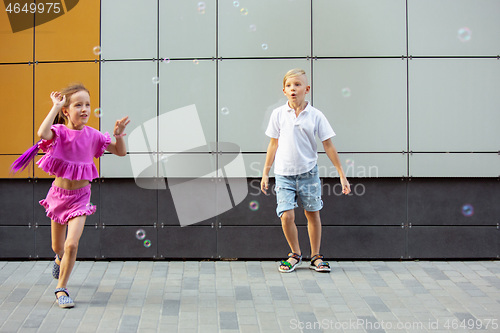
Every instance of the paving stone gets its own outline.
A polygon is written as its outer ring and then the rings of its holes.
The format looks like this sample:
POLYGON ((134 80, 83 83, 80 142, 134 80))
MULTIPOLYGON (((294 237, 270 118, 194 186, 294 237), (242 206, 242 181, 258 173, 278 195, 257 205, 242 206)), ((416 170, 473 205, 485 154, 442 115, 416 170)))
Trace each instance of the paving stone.
MULTIPOLYGON (((317 274, 304 266, 289 274, 280 274, 277 270, 278 263, 265 261, 199 262, 150 262, 100 262, 83 261, 76 264, 68 287, 77 305, 72 309, 61 309, 55 304, 53 294, 57 281, 51 278, 52 261, 30 261, 26 262, 0 262, 0 332, 63 332, 67 331, 90 332, 221 332, 317 332, 326 331, 371 332, 446 332, 445 323, 500 320, 500 261, 440 262, 336 262, 331 265, 336 268, 331 274, 317 274), (392 327, 382 327, 381 323, 392 323, 392 327), (297 327, 307 322, 309 326, 297 327), (428 327, 436 323, 440 327, 428 327)), ((482 331, 494 331, 491 327, 482 331)))

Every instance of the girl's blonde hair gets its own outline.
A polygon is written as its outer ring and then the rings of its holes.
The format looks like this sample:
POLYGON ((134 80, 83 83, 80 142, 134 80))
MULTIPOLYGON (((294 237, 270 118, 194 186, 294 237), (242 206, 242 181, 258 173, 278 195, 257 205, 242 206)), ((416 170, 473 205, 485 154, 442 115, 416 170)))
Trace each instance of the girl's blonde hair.
MULTIPOLYGON (((61 90, 61 95, 66 96, 66 101, 63 107, 66 108, 70 105, 70 100, 72 95, 80 91, 86 91, 90 96, 90 93, 88 89, 81 83, 74 83, 61 90)), ((67 120, 66 116, 64 114, 61 109, 58 114, 55 118, 53 123, 56 124, 66 124, 67 120)))
POLYGON ((302 69, 298 68, 294 68, 294 69, 289 70, 285 75, 283 79, 283 87, 285 87, 286 80, 289 78, 297 76, 306 75, 306 72, 302 69))

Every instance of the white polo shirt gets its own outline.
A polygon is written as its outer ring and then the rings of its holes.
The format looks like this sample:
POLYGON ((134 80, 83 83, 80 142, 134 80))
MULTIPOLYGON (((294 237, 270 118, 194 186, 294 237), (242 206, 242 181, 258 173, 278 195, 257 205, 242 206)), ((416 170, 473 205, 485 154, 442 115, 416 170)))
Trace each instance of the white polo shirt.
POLYGON ((294 109, 290 108, 287 101, 286 104, 273 110, 265 135, 278 140, 278 147, 275 158, 275 166, 274 170, 275 174, 287 176, 301 174, 309 171, 316 165, 318 156, 315 136, 318 135, 319 140, 324 141, 336 135, 323 113, 317 109, 308 104, 304 110, 296 117, 294 109))

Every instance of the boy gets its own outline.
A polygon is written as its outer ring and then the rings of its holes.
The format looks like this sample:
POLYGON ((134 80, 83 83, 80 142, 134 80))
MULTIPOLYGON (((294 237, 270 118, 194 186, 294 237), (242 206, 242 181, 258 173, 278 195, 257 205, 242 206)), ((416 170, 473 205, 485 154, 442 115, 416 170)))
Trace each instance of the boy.
POLYGON ((320 209, 324 206, 321 197, 321 183, 319 177, 317 165, 317 149, 315 135, 322 141, 325 152, 337 170, 342 186, 342 194, 350 194, 350 187, 343 170, 336 150, 331 140, 335 134, 323 113, 313 107, 304 98, 310 91, 305 71, 300 69, 292 69, 285 74, 283 81, 283 92, 288 100, 287 104, 274 110, 265 134, 271 138, 268 147, 261 185, 261 189, 266 195, 269 184, 269 170, 276 159, 275 171, 277 206, 276 212, 281 219, 283 231, 291 250, 287 260, 282 260, 278 271, 285 273, 292 272, 302 262, 302 256, 299 244, 297 228, 295 222, 294 208, 297 207, 297 195, 301 198, 308 223, 308 230, 311 246, 311 261, 310 268, 320 272, 330 272, 329 262, 322 261, 324 257, 320 254, 321 230, 320 209))

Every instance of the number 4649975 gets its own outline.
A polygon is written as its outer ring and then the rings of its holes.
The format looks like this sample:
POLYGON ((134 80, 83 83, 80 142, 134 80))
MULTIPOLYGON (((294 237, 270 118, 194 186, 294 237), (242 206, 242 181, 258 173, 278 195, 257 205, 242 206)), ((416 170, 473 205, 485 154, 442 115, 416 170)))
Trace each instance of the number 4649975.
POLYGON ((6 8, 6 12, 11 13, 17 14, 22 12, 26 13, 30 13, 32 14, 37 13, 41 14, 44 13, 60 13, 61 11, 60 3, 37 3, 39 4, 32 3, 28 5, 27 2, 23 5, 19 3, 9 3, 6 8))

